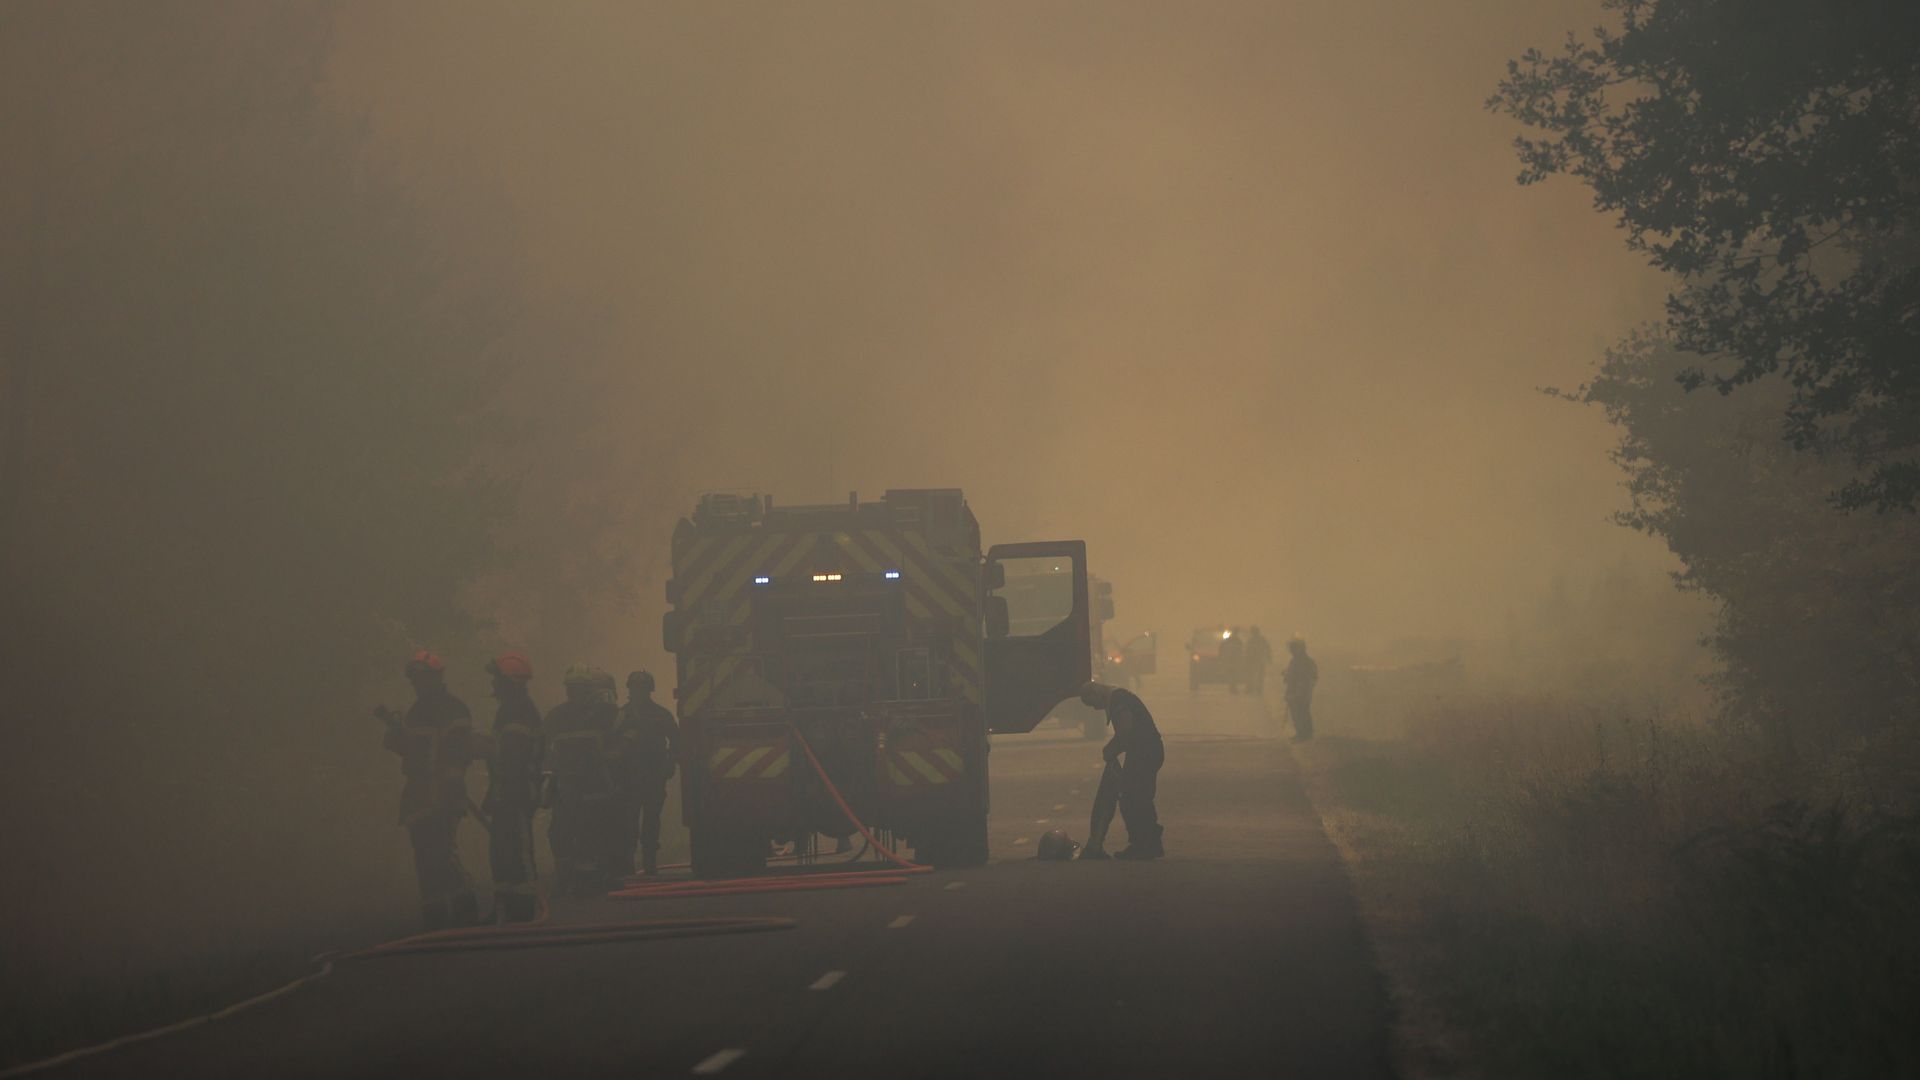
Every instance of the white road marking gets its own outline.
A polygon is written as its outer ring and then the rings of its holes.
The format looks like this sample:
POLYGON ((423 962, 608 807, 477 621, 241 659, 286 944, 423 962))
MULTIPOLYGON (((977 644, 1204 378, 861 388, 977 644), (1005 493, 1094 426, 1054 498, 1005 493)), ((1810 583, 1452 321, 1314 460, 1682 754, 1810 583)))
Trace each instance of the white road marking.
POLYGON ((1070 789, 1070 794, 1074 795, 1078 795, 1081 793, 1079 789, 1070 789))
POLYGON ((967 882, 961 881, 953 881, 945 885, 945 889, 949 891, 956 890, 964 887, 967 882))
POLYGON ((1046 819, 1037 819, 1035 822, 1036 825, 1045 825, 1049 823, 1049 819, 1046 819))
POLYGON ((910 914, 906 914, 895 917, 887 926, 888 929, 899 929, 905 927, 914 921, 915 916, 910 914))
POLYGON ((731 1048, 719 1051, 700 1062, 692 1070, 693 1075, 713 1075, 721 1072, 746 1054, 746 1050, 741 1048, 731 1048))
POLYGON ((813 991, 824 991, 830 989, 840 981, 846 975, 846 971, 835 970, 826 972, 810 985, 809 989, 813 991))
POLYGON ((1024 837, 1019 837, 1014 842, 1015 845, 1023 845, 1030 842, 1030 838, 1024 837))
MULTIPOLYGON (((1052 808, 1056 812, 1067 810, 1067 804, 1057 804, 1052 808)), ((1077 792, 1073 793, 1077 795, 1077 792)))

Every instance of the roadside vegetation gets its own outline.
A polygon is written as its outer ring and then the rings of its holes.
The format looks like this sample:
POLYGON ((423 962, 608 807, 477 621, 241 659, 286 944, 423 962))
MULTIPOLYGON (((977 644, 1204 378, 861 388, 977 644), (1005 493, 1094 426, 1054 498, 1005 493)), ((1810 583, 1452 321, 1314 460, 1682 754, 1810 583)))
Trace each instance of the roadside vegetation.
POLYGON ((1674 584, 1712 607, 1706 701, 1678 708, 1645 669, 1616 671, 1609 694, 1519 670, 1497 687, 1328 714, 1324 738, 1301 749, 1318 806, 1349 860, 1400 1001, 1407 1071, 1515 1076, 1887 1076, 1920 1074, 1920 1037, 1910 1020, 1920 983, 1920 450, 1920 241, 1920 8, 1869 2, 1732 5, 1690 0, 1607 0, 1609 26, 1515 61, 1489 104, 1530 128, 1518 142, 1525 183, 1565 174, 1586 183, 1634 248, 1673 277, 1666 321, 1636 331, 1607 355, 1588 384, 1557 396, 1603 410, 1615 426, 1628 503, 1618 520, 1664 543, 1678 560, 1674 584))
POLYGON ((1568 1076, 1886 1076, 1920 1070, 1920 1039, 1904 1012, 1920 981, 1920 827, 1909 813, 1845 798, 1859 777, 1777 775, 1751 744, 1693 718, 1529 696, 1490 696, 1417 710, 1371 738, 1337 734, 1300 747, 1313 795, 1350 865, 1402 1011, 1404 1060, 1415 1075, 1568 1076))

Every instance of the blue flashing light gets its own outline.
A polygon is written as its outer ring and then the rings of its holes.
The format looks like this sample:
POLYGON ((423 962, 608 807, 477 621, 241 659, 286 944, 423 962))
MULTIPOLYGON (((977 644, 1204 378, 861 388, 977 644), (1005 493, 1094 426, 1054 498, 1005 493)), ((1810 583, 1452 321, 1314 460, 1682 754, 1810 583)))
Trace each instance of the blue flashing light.
POLYGON ((756 576, 753 580, 754 585, 765 585, 770 584, 771 580, 770 576, 756 576))
POLYGON ((896 580, 901 578, 901 572, 898 570, 888 570, 884 572, 884 577, 889 580, 896 580))

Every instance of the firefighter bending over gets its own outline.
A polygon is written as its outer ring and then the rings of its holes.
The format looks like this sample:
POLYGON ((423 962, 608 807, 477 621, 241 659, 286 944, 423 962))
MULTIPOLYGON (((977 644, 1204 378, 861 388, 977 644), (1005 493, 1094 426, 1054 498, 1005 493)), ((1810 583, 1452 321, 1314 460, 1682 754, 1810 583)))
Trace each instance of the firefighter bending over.
POLYGON ((1287 709, 1295 728, 1294 742, 1302 742, 1313 738, 1313 720, 1311 712, 1311 703, 1318 675, 1317 664, 1307 653, 1304 639, 1297 636, 1286 642, 1291 658, 1283 674, 1287 709))
POLYGON ((563 677, 566 699, 549 712, 546 723, 548 765, 551 787, 552 817, 549 836, 556 866, 556 880, 562 894, 576 898, 609 888, 624 870, 618 847, 625 832, 621 822, 626 805, 616 767, 619 756, 618 706, 610 700, 611 676, 594 668, 575 664, 563 677))
MULTIPOLYGON (((1153 859, 1163 856, 1162 832, 1155 805, 1157 774, 1165 760, 1164 743, 1152 717, 1141 698, 1129 691, 1095 682, 1086 684, 1080 699, 1088 706, 1104 710, 1115 734, 1102 750, 1106 762, 1120 768, 1119 811, 1128 833, 1129 847, 1112 855, 1116 859, 1153 859)), ((1091 841, 1082 858, 1100 858, 1091 841)))
POLYGON ((662 811, 666 800, 666 785, 676 769, 678 728, 672 712, 651 699, 656 687, 655 677, 645 670, 632 672, 627 679, 629 701, 622 710, 620 730, 628 744, 624 749, 632 802, 622 819, 627 831, 623 844, 627 859, 631 861, 636 833, 641 853, 642 868, 648 876, 657 875, 662 811))
POLYGON ((531 820, 538 805, 544 744, 541 715, 528 690, 534 673, 526 657, 516 651, 497 655, 485 668, 492 679, 492 694, 498 704, 488 746, 489 785, 481 807, 489 817, 490 838, 489 855, 495 895, 495 922, 525 922, 535 917, 537 876, 531 820))
POLYGON ((423 649, 416 651, 404 669, 416 698, 403 717, 382 706, 374 711, 387 725, 384 746, 400 756, 404 785, 400 803, 400 823, 409 830, 422 902, 422 922, 427 931, 478 922, 478 907, 472 882, 460 862, 456 842, 458 826, 468 809, 465 777, 473 755, 471 715, 466 705, 448 692, 444 677, 444 663, 436 653, 423 649))

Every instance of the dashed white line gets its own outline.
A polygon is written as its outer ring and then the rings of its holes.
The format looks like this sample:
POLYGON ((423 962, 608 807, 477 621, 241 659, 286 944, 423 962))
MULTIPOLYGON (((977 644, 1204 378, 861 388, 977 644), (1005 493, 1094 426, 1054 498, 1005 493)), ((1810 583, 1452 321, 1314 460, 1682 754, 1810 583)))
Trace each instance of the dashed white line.
POLYGON ((845 977, 846 971, 834 970, 823 974, 810 985, 809 989, 813 991, 824 991, 830 989, 845 977))
POLYGON ((1049 819, 1042 818, 1044 819, 1037 819, 1035 822, 1036 825, 1045 825, 1049 823, 1049 819))
POLYGON ((946 884, 944 888, 949 891, 956 890, 965 887, 966 881, 953 881, 946 884))
POLYGON ((888 929, 899 929, 905 927, 914 921, 915 916, 911 914, 906 914, 895 917, 887 926, 888 929))
POLYGON ((1081 793, 1079 789, 1070 789, 1070 794, 1074 795, 1078 795, 1081 793))
POLYGON ((713 1075, 721 1072, 746 1054, 746 1050, 741 1048, 729 1048, 717 1052, 695 1065, 691 1072, 695 1075, 713 1075))
POLYGON ((1030 842, 1030 838, 1026 837, 1021 837, 1014 840, 1014 845, 1023 845, 1030 842))
POLYGON ((1067 804, 1057 804, 1052 808, 1056 812, 1067 810, 1067 804))

